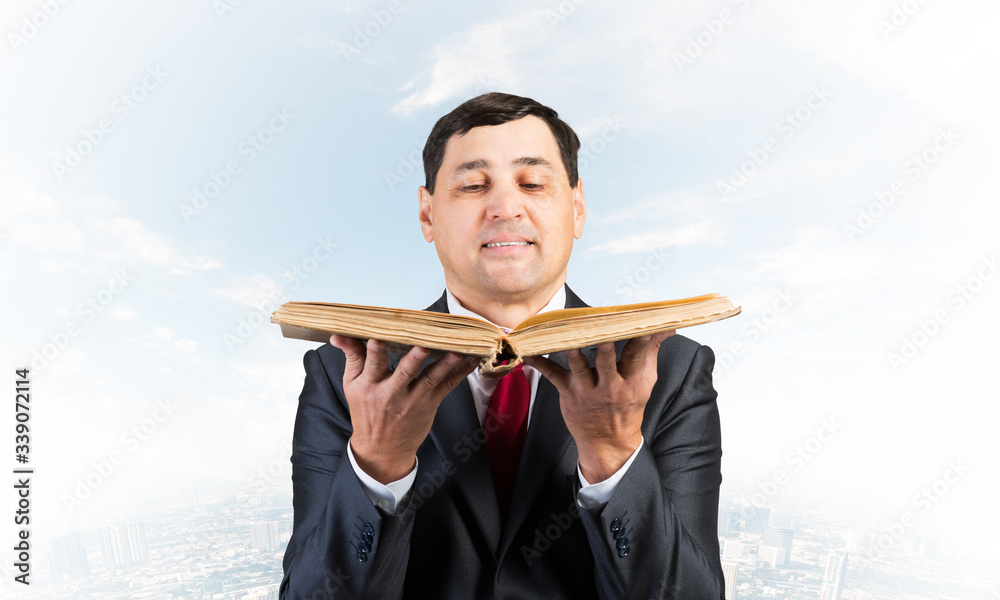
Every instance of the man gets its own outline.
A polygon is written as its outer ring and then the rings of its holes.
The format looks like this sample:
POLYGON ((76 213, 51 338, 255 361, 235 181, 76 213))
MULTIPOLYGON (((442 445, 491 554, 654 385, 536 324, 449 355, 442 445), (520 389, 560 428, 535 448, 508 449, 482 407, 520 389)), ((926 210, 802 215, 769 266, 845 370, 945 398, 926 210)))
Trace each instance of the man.
MULTIPOLYGON (((713 352, 681 336, 665 333, 532 359, 500 380, 483 379, 474 371, 477 360, 450 354, 432 362, 426 349, 414 348, 402 357, 387 354, 383 343, 332 336, 331 343, 305 355, 306 379, 296 418, 293 455, 294 527, 285 555, 282 599, 356 598, 499 599, 673 598, 680 600, 720 600, 724 588, 716 530, 721 453, 716 394, 711 383, 713 352)), ((478 316, 506 329, 544 310, 585 305, 565 284, 573 240, 581 237, 587 209, 576 165, 579 139, 554 111, 527 98, 492 92, 466 102, 437 122, 424 149, 426 184, 419 189, 419 222, 426 240, 434 244, 445 273, 446 291, 428 310, 478 316)))

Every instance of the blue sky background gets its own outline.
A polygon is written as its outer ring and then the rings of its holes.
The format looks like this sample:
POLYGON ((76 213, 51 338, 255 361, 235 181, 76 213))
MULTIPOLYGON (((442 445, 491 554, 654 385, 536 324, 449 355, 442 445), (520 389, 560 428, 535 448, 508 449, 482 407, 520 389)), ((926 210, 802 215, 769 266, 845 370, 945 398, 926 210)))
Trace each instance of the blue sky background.
MULTIPOLYGON (((998 275, 988 265, 1000 255, 997 191, 1000 48, 995 39, 1000 7, 985 0, 925 3, 853 0, 811 3, 782 0, 611 4, 597 1, 475 5, 434 2, 193 2, 69 2, 47 19, 39 1, 6 2, 0 21, 0 284, 3 290, 1 361, 11 390, 15 367, 32 363, 31 464, 36 470, 34 535, 41 539, 114 520, 117 507, 186 494, 217 483, 240 483, 276 458, 286 465, 306 343, 281 339, 277 327, 264 323, 275 297, 423 308, 441 295, 443 277, 432 246, 423 242, 416 219, 416 188, 424 181, 417 153, 435 120, 466 98, 492 89, 527 95, 553 107, 578 131, 590 156, 582 172, 590 214, 570 265, 569 284, 591 304, 623 303, 722 292, 743 306, 744 316, 687 332, 716 350, 724 440, 724 492, 753 494, 781 468, 791 475, 770 502, 796 498, 852 508, 877 527, 892 522, 957 459, 972 467, 916 524, 916 529, 999 560, 995 531, 980 527, 996 509, 998 275), (820 429, 825 418, 843 427, 801 470, 791 470, 785 456, 820 429), (88 498, 68 508, 79 484, 116 450, 125 458, 88 498), (137 444, 129 437, 167 398, 177 407, 137 444), (213 192, 228 164, 236 174, 197 214, 184 214, 196 191, 213 192), (730 195, 719 189, 740 168, 755 172, 730 195), (87 156, 69 172, 55 166, 72 148, 87 156), (897 180, 904 190, 887 206, 871 204, 897 180), (920 347, 904 364, 892 363, 906 338, 920 347), (743 167, 760 148, 772 148, 762 166, 743 167), (242 145, 253 135, 268 142, 252 154, 242 145), (939 322, 926 337, 918 325, 938 315, 939 322), (127 285, 108 287, 122 269, 127 285), (93 297, 102 311, 80 310, 93 297), (959 285, 975 290, 958 302, 959 285)), ((7 409, 1 441, 13 446, 13 413, 7 409)), ((5 517, 2 540, 14 534, 5 517)))

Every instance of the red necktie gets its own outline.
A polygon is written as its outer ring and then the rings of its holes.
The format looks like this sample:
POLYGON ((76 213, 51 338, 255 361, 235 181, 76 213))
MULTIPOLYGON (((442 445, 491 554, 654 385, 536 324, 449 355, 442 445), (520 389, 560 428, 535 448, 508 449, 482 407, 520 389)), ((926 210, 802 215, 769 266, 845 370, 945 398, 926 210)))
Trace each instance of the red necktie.
POLYGON ((491 399, 483 426, 498 501, 502 517, 505 521, 511 499, 511 496, 526 436, 528 414, 530 399, 530 386, 521 364, 500 379, 491 399))

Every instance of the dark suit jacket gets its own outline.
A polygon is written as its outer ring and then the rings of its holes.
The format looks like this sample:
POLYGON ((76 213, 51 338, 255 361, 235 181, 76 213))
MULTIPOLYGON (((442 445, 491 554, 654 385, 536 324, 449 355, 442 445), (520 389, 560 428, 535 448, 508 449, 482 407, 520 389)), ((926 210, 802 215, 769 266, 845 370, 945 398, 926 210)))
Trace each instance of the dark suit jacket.
MULTIPOLYGON (((660 346, 657 379, 643 417, 644 445, 608 503, 594 508, 577 507, 577 450, 561 416, 557 390, 544 377, 540 380, 507 522, 502 527, 485 444, 468 381, 463 381, 442 402, 428 438, 418 450, 419 468, 407 509, 401 515, 390 515, 371 503, 344 452, 353 428, 343 391, 344 353, 328 344, 305 354, 306 377, 297 412, 293 444, 294 529, 284 557, 282 600, 380 598, 457 599, 635 599, 718 600, 724 597, 717 532, 721 450, 719 416, 711 376, 715 358, 711 350, 677 334, 660 346)), ((567 287, 567 307, 587 306, 567 287)), ((447 312, 444 295, 427 310, 447 312)), ((566 366, 562 352, 549 357, 566 366)), ((594 348, 584 350, 592 363, 594 348)), ((615 345, 619 355, 624 342, 615 345)))

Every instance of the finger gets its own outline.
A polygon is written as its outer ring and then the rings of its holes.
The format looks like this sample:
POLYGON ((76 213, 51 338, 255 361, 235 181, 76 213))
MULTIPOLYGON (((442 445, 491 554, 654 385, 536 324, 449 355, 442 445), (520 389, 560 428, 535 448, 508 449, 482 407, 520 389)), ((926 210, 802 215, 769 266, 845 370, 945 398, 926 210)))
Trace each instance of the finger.
MULTIPOLYGON (((593 386, 595 381, 593 371, 590 365, 580 349, 572 349, 565 352, 571 378, 586 382, 588 385, 593 386)), ((567 388, 569 385, 569 381, 567 381, 567 388)))
POLYGON ((401 358, 392 375, 392 379, 395 387, 402 389, 406 387, 417 377, 425 361, 430 354, 429 350, 418 346, 414 346, 401 358))
POLYGON ((388 371, 388 359, 384 343, 374 339, 368 339, 366 346, 367 356, 362 375, 370 381, 380 381, 385 378, 388 371))
POLYGON ((523 358, 524 364, 536 369, 543 376, 551 382, 557 389, 563 395, 568 388, 568 384, 569 372, 553 360, 540 356, 532 356, 523 358))
POLYGON ((594 363, 599 385, 602 380, 618 375, 617 374, 617 369, 615 347, 614 343, 608 342, 597 345, 594 363))
POLYGON ((418 390, 421 394, 438 402, 476 368, 481 360, 477 357, 466 357, 449 351, 445 356, 428 366, 413 383, 411 387, 418 390))
POLYGON ((618 367, 620 373, 623 378, 627 379, 642 371, 651 347, 652 336, 646 335, 631 339, 625 346, 622 353, 622 357, 618 367))
POLYGON ((344 376, 347 381, 351 381, 357 378, 362 372, 365 366, 366 350, 365 344, 360 340, 335 334, 330 336, 330 343, 334 346, 343 351, 345 355, 345 367, 344 376))
POLYGON ((668 338, 676 334, 676 330, 667 330, 669 331, 660 332, 656 334, 653 334, 652 338, 654 346, 657 348, 668 338))

